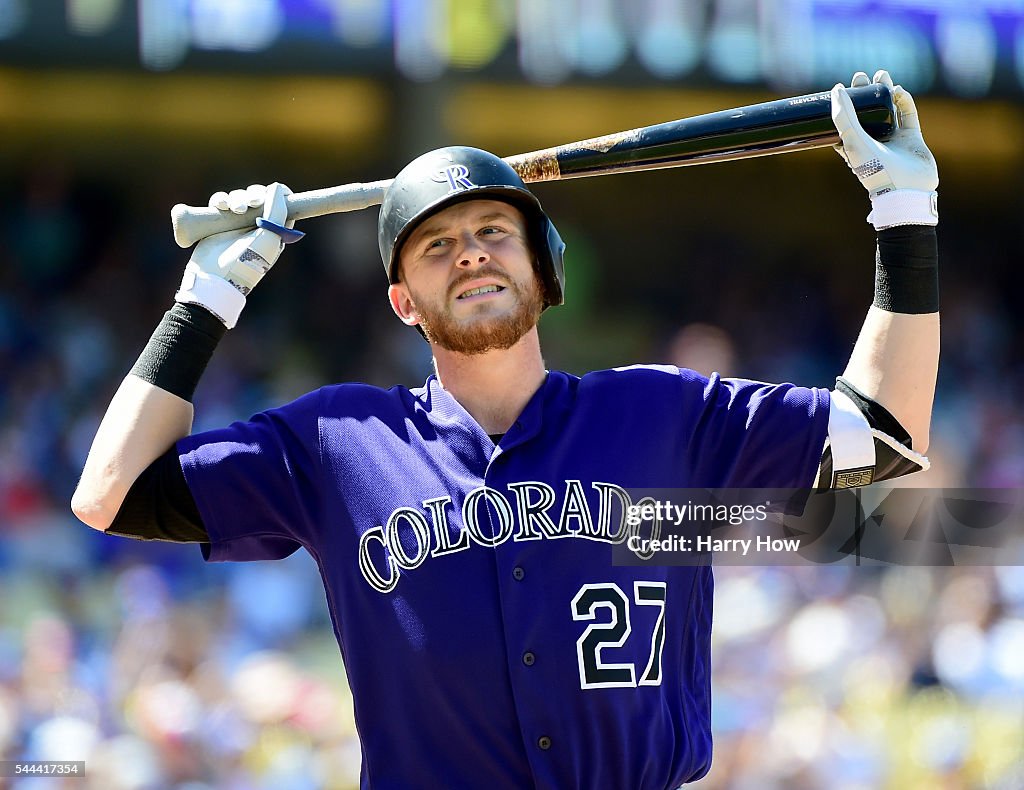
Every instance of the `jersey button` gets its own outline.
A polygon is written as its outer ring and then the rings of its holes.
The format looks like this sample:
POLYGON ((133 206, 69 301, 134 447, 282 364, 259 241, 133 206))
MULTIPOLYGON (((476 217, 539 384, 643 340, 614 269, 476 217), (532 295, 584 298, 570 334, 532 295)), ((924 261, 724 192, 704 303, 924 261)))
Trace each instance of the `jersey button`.
POLYGON ((517 566, 513 569, 512 573, 514 580, 520 581, 525 577, 525 573, 522 567, 517 566))
POLYGON ((552 744, 551 738, 547 736, 542 736, 538 739, 537 743, 540 749, 545 750, 549 750, 552 744))
POLYGON ((530 666, 534 665, 535 661, 535 654, 529 651, 528 651, 523 654, 522 658, 523 662, 526 666, 530 666))

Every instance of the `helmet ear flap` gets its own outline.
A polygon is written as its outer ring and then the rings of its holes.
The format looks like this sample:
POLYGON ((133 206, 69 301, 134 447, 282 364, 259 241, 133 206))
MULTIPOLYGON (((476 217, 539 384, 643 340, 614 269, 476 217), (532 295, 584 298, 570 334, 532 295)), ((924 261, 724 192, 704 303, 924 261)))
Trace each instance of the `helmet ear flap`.
POLYGON ((566 246, 560 235, 552 222, 545 216, 542 224, 543 228, 543 242, 539 255, 546 255, 547 261, 541 261, 540 270, 545 289, 545 306, 557 306, 564 303, 564 253, 566 246))

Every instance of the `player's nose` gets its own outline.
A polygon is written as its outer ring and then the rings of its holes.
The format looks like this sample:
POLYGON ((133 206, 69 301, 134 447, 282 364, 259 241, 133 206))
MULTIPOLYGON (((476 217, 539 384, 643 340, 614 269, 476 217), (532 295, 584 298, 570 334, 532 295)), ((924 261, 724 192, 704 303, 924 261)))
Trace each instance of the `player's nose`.
POLYGON ((483 265, 490 260, 489 252, 476 236, 475 234, 464 234, 459 241, 459 246, 457 250, 456 261, 458 266, 464 268, 483 265))

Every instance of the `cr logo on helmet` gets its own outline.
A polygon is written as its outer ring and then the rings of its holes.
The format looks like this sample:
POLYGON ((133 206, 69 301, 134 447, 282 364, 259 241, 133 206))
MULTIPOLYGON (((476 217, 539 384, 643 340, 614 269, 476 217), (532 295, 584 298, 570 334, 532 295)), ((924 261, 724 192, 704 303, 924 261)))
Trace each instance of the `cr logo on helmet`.
POLYGON ((447 182, 449 186, 449 193, 467 189, 472 189, 478 186, 469 179, 469 169, 464 165, 460 164, 456 164, 444 168, 432 176, 432 180, 441 183, 447 182))

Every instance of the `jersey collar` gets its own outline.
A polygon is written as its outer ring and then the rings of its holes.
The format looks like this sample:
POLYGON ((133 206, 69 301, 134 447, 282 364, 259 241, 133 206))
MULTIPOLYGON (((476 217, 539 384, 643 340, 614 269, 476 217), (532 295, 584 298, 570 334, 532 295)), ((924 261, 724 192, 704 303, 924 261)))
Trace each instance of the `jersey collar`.
MULTIPOLYGON (((549 371, 540 387, 527 403, 520 415, 505 434, 498 449, 506 451, 536 436, 545 425, 545 420, 560 422, 568 406, 568 397, 571 377, 560 371, 549 371)), ((431 374, 420 391, 420 399, 431 421, 440 427, 457 426, 470 433, 479 441, 493 447, 490 438, 479 424, 451 394, 442 387, 436 376, 431 374)))

